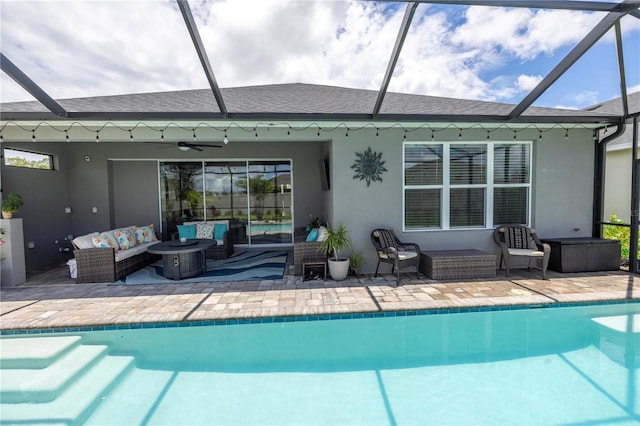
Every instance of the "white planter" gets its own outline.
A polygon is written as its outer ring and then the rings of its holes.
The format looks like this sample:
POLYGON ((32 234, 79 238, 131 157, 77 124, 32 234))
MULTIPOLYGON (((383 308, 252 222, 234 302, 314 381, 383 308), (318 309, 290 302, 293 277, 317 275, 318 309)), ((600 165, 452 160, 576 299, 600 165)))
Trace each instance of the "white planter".
POLYGON ((329 271, 332 279, 338 281, 343 280, 347 277, 349 270, 349 259, 337 260, 330 258, 328 260, 329 271))

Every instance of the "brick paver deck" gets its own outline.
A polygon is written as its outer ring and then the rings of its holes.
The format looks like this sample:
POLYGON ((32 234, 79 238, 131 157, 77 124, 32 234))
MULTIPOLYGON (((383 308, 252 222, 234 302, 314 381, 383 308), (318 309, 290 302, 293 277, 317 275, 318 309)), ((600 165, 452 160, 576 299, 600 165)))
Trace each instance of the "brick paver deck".
POLYGON ((519 274, 512 273, 508 280, 500 270, 496 279, 460 281, 417 280, 413 274, 404 274, 400 286, 395 287, 395 275, 390 274, 380 277, 362 276, 341 281, 302 281, 301 277, 287 276, 280 280, 215 283, 187 283, 160 285, 111 286, 107 284, 48 284, 40 279, 23 286, 0 289, 0 330, 11 330, 167 322, 330 314, 498 306, 640 299, 639 277, 622 271, 595 273, 560 274, 550 271, 548 280, 539 280, 539 272, 522 270, 519 274))

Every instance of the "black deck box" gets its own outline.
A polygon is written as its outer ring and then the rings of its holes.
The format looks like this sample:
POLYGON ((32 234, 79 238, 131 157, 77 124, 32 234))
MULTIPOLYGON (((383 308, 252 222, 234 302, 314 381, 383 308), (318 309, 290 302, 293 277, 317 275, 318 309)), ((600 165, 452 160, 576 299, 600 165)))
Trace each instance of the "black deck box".
POLYGON ((542 239, 542 242, 549 244, 551 248, 551 252, 549 264, 549 268, 558 272, 587 272, 616 270, 620 269, 621 252, 620 251, 620 241, 597 238, 585 237, 576 237, 572 238, 564 238, 542 239))

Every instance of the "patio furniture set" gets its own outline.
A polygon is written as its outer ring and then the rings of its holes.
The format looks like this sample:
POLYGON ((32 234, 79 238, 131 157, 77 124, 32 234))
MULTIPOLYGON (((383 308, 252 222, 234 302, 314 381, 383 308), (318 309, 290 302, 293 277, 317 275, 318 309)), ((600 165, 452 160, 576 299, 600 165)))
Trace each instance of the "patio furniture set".
POLYGON ((194 276, 197 271, 203 272, 206 259, 227 259, 233 252, 233 236, 229 231, 228 221, 222 220, 210 222, 194 222, 183 225, 194 227, 195 231, 191 239, 184 237, 187 241, 183 243, 178 240, 160 243, 152 225, 142 227, 134 226, 99 232, 94 232, 77 237, 72 240, 77 283, 115 282, 129 274, 147 266, 163 257, 165 274, 168 278, 177 279, 194 276), (220 235, 214 235, 215 223, 221 226, 220 235), (192 244, 193 239, 206 240, 192 244), (216 240, 216 236, 222 237, 216 240))
MULTIPOLYGON (((392 271, 400 283, 400 270, 409 267, 415 268, 417 279, 422 274, 434 280, 492 278, 496 276, 496 268, 505 268, 507 277, 514 266, 521 267, 524 260, 527 268, 539 268, 543 279, 547 279, 547 268, 562 272, 581 272, 618 269, 620 260, 620 242, 593 238, 569 238, 541 240, 534 229, 522 225, 510 224, 497 227, 492 234, 498 249, 498 255, 474 249, 422 251, 418 244, 400 241, 391 229, 374 229, 369 236, 377 254, 376 277, 381 263, 392 264, 392 271)), ((164 275, 172 279, 181 279, 201 274, 206 270, 206 260, 228 258, 233 252, 233 235, 229 232, 228 221, 215 221, 222 227, 216 235, 211 228, 209 234, 202 234, 202 222, 185 223, 199 230, 186 238, 159 243, 152 226, 121 228, 100 233, 95 232, 78 237, 73 240, 78 283, 95 282, 113 282, 156 261, 162 255, 164 275)), ((327 279, 326 258, 319 254, 320 241, 306 241, 304 230, 296 230, 294 237, 294 273, 305 279, 327 279)))

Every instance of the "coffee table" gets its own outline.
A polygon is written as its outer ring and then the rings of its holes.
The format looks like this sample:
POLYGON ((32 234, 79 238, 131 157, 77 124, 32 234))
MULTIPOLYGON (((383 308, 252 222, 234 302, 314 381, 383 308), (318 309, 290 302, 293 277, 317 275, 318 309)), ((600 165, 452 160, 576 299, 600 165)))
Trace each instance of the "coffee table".
POLYGON ((175 240, 158 243, 151 246, 146 250, 150 253, 162 255, 163 265, 163 274, 166 278, 174 280, 179 280, 203 274, 206 270, 206 258, 205 254, 207 249, 217 244, 216 240, 206 239, 189 239, 184 242, 175 240))

